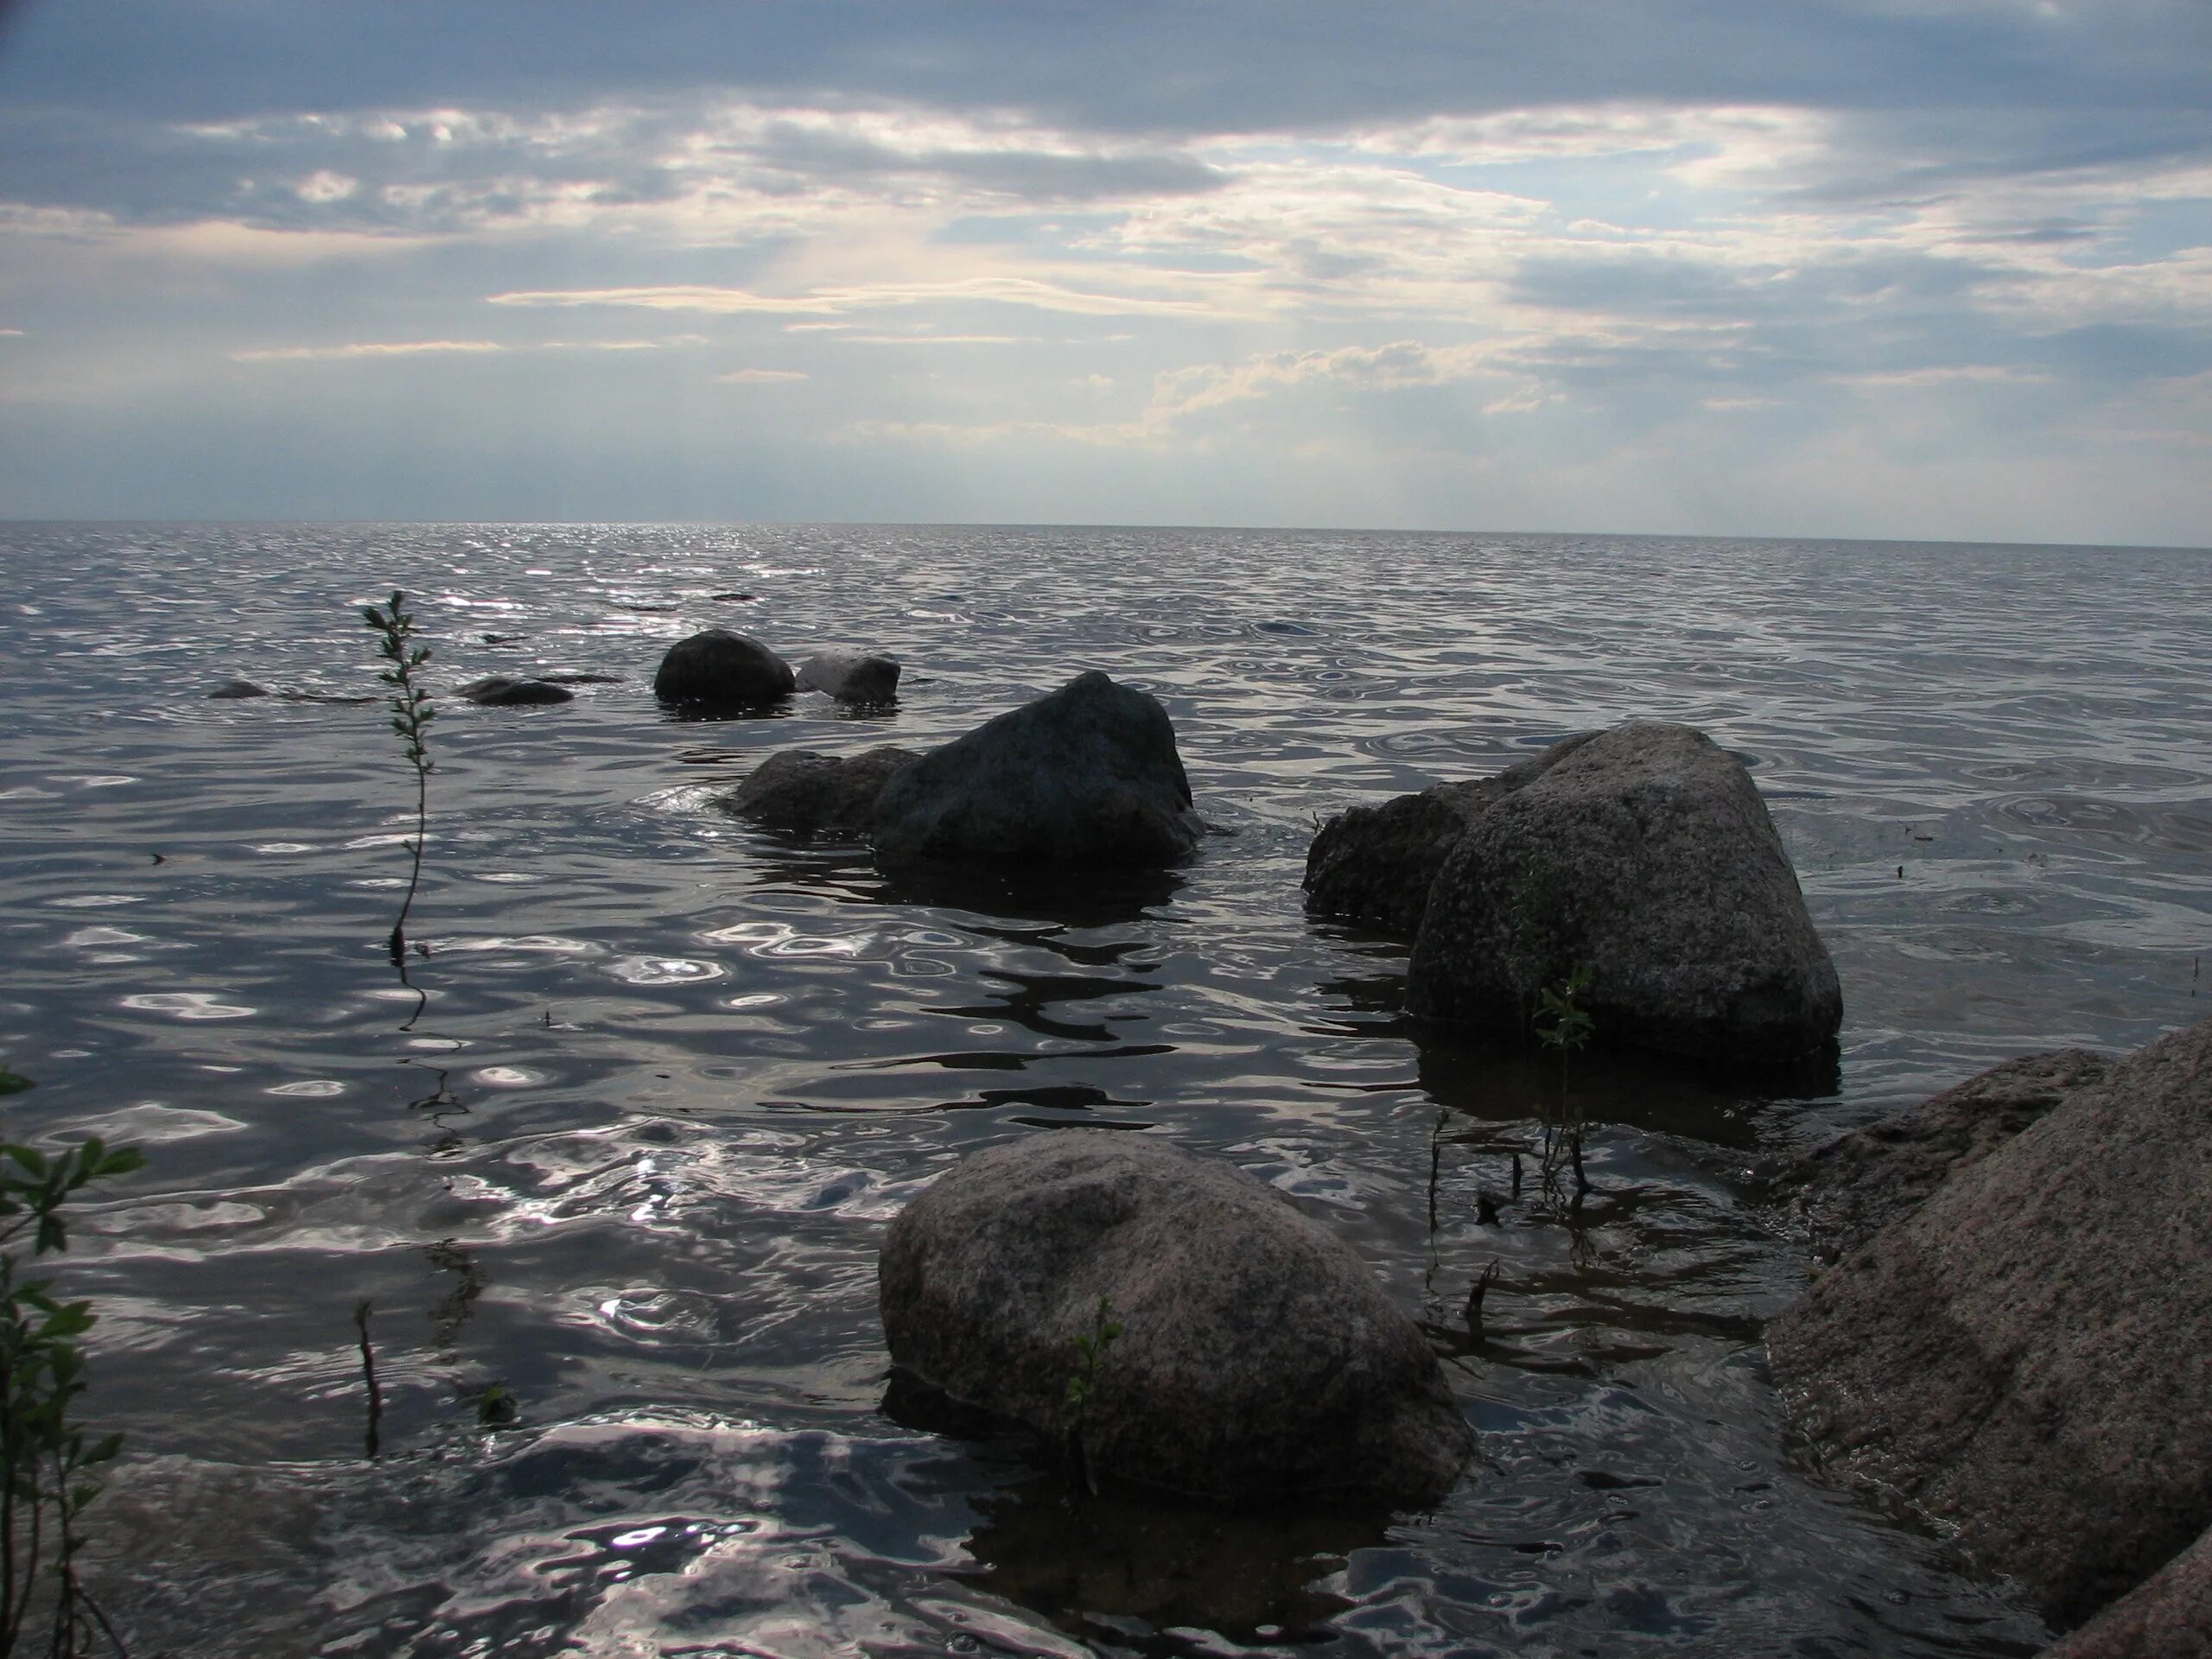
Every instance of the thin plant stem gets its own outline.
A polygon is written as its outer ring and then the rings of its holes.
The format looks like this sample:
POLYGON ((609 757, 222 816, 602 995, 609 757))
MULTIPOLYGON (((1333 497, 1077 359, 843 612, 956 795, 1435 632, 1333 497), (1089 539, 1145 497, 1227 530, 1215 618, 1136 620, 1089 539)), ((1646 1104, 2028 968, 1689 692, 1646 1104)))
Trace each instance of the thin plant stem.
POLYGON ((392 711, 391 727, 403 741, 405 756, 414 770, 417 786, 416 832, 409 849, 412 856, 410 881, 400 911, 386 942, 392 963, 404 973, 406 923, 419 887, 427 836, 427 777, 435 767, 426 747, 426 728, 437 716, 429 693, 416 682, 416 671, 432 656, 429 646, 416 643, 415 614, 405 610, 404 593, 394 589, 385 607, 365 606, 361 612, 365 626, 378 635, 378 654, 389 664, 378 677, 393 689, 389 700, 392 711))

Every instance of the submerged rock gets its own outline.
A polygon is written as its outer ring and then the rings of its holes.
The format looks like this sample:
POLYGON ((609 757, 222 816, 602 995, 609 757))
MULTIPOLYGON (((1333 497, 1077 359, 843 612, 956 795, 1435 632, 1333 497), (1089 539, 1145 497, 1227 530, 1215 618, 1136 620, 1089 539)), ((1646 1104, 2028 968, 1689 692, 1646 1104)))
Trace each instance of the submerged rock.
POLYGON ((654 694, 662 701, 709 707, 736 708, 772 702, 789 696, 795 690, 795 677, 789 664, 758 641, 724 629, 710 627, 677 642, 666 652, 654 677, 654 694))
POLYGON ((2022 1580, 2056 1621, 2075 1622, 2142 1582, 2212 1526, 2212 1253, 2202 1226, 2206 1192, 2212 1190, 2212 1020, 2164 1038, 2078 1087, 2000 1147, 1961 1169, 1915 1211, 1885 1227, 1815 1281, 1802 1299, 1768 1326, 1768 1344, 1786 1408, 1813 1456, 1831 1476, 1911 1502, 1957 1530, 1977 1561, 2022 1580))
POLYGON ((838 651, 818 653, 807 658, 796 671, 798 689, 822 691, 842 702, 862 704, 888 703, 895 699, 901 671, 899 663, 888 656, 838 651))
POLYGON ((955 1398, 1059 1437, 1076 1435, 1091 1467, 1133 1480, 1221 1499, 1333 1491, 1421 1504, 1448 1491, 1472 1451, 1472 1437, 1421 1331, 1386 1294, 1355 1250, 1249 1175, 1148 1138, 1071 1130, 1025 1135, 967 1159, 914 1201, 892 1224, 879 1258, 882 1316, 893 1360, 955 1398), (1077 1339, 1097 1336, 1102 1297, 1121 1331, 1089 1368, 1077 1339), (1091 1384, 1087 1404, 1071 1402, 1070 1380, 1084 1375, 1091 1384))
POLYGON ((481 706, 503 707, 558 704, 572 701, 574 694, 559 684, 540 679, 517 679, 501 676, 487 677, 455 687, 453 695, 481 706))
POLYGON ((1679 724, 1632 723, 1556 745, 1478 809, 1442 863, 1429 893, 1408 969, 1408 1006, 1416 1014, 1503 1034, 1525 1033, 1541 993, 1586 968, 1592 979, 1580 1004, 1593 1017, 1596 1041, 1745 1067, 1796 1067, 1832 1058, 1842 1011, 1838 978, 1810 919, 1782 842, 1745 767, 1703 734, 1679 724))
POLYGON ((847 830, 864 836, 875 822, 877 800, 888 779, 919 757, 917 751, 885 745, 856 755, 838 757, 804 749, 780 752, 766 760, 734 790, 716 798, 718 805, 769 827, 809 836, 826 830, 847 830))
POLYGON ((233 678, 223 682, 206 695, 209 699, 238 700, 266 697, 272 695, 268 689, 251 681, 241 678, 233 678))
POLYGON ((1154 699, 1093 671, 924 756, 891 779, 879 800, 873 840, 879 858, 892 864, 921 861, 993 861, 1023 866, 1164 866, 1189 855, 1201 831, 1168 716, 1154 699))
POLYGON ((1829 1263, 1868 1241, 1878 1230, 1916 1209, 1951 1176, 1974 1165, 2082 1090, 2104 1079, 2110 1058, 2075 1047, 2009 1060, 1930 1098, 1917 1109, 1840 1137, 1792 1165, 1778 1178, 1807 1228, 1815 1260, 1829 1263))

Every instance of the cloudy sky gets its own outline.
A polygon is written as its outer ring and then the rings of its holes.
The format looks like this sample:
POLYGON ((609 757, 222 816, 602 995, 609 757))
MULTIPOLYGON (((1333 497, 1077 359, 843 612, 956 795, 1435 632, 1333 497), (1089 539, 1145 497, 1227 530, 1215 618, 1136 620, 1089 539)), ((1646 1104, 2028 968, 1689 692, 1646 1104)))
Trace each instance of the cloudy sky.
POLYGON ((2203 0, 19 0, 0 8, 0 517, 820 519, 1298 524, 2212 543, 2212 7, 2203 0))

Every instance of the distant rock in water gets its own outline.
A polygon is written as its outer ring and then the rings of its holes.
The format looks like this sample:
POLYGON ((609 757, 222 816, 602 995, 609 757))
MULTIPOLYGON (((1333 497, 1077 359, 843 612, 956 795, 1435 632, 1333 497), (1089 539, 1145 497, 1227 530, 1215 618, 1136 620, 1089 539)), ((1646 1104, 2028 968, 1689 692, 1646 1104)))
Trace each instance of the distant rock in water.
POLYGON ((798 689, 823 691, 838 701, 858 704, 885 704, 895 700, 901 671, 899 663, 887 656, 835 650, 810 657, 798 666, 796 677, 798 689))
POLYGON ((1421 1330, 1385 1293, 1357 1252, 1276 1192, 1230 1165, 1200 1159, 1151 1137, 1075 1130, 1030 1134, 966 1159, 906 1208, 887 1232, 879 1262, 882 1316, 892 1359, 955 1399, 1020 1421, 1062 1442, 1073 1438, 1096 1471, 1217 1499, 1251 1500, 1297 1493, 1343 1493, 1408 1505, 1433 1502, 1452 1486, 1472 1452, 1472 1436, 1421 1330), (1086 1360, 1077 1338, 1098 1338, 1102 1297, 1119 1332, 1086 1360), (1071 1395, 1071 1379, 1089 1383, 1087 1401, 1071 1395))
MULTIPOLYGON (((2212 1527, 2212 1252, 2205 1234, 2206 1193, 2212 1189, 2212 1019, 2165 1037, 2095 1077, 2094 1067, 2045 1056, 2042 1070, 2057 1102, 2015 1135, 1961 1167, 1922 1205, 1844 1256, 1766 1330, 1784 1408, 1815 1459, 1830 1477, 1913 1503, 1950 1527, 1977 1563, 2020 1580, 2061 1624, 2085 1618, 2154 1574, 2212 1527)), ((2026 1076, 2017 1065, 1976 1080, 1991 1099, 2020 1091, 2026 1076)), ((1919 1123, 1959 1116, 1962 1090, 1919 1114, 1919 1123)), ((2196 1605, 2203 1605, 2205 1562, 2194 1565, 2196 1605)), ((2086 1646, 2084 1653, 2186 1651, 2086 1646)))
POLYGON ((572 701, 574 694, 562 686, 544 680, 512 678, 497 676, 482 678, 455 687, 452 695, 483 706, 505 707, 555 704, 572 701))
POLYGON ((233 678, 224 682, 207 694, 209 699, 238 700, 266 697, 272 695, 269 690, 255 683, 241 678, 233 678))
POLYGON ((873 841, 879 858, 889 864, 938 860, 1046 867, 1158 867, 1175 862, 1193 850, 1202 832, 1168 716, 1154 699, 1093 671, 936 750, 892 777, 879 801, 873 841))
POLYGON ((621 683, 625 676, 588 671, 562 671, 544 672, 534 677, 540 683, 559 686, 613 683, 621 683))
POLYGON ((717 805, 764 825, 804 836, 838 829, 865 836, 874 823, 878 800, 888 779, 918 759, 918 752, 886 745, 851 757, 835 757, 804 749, 780 752, 766 760, 734 791, 717 798, 717 805))
POLYGON ((796 684, 792 670, 779 656, 752 639, 720 628, 711 628, 694 634, 671 646, 665 654, 654 678, 654 692, 662 701, 712 708, 736 708, 773 702, 791 695, 796 684))
POLYGON ((1832 1067, 1842 1003, 1834 969, 1809 918, 1783 844, 1744 766, 1701 733, 1676 724, 1638 723, 1568 739, 1494 778, 1343 816, 1316 836, 1306 879, 1315 906, 1398 929, 1417 920, 1408 976, 1408 1007, 1416 1015, 1510 1037, 1526 1036, 1542 993, 1587 968, 1592 983, 1580 1005, 1593 1017, 1595 1041, 1754 1070, 1832 1067))

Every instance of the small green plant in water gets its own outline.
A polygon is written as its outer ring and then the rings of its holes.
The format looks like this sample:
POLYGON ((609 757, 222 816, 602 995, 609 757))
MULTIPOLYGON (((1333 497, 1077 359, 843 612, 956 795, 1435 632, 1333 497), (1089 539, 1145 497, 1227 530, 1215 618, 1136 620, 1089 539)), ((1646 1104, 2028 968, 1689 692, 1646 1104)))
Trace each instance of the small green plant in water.
POLYGON ((1110 1299, 1101 1295, 1095 1310, 1092 1330, 1071 1339, 1077 1366, 1067 1381, 1065 1397, 1068 1420, 1067 1436, 1071 1453, 1087 1485, 1095 1495, 1097 1484, 1084 1453, 1084 1441, 1106 1354, 1123 1332, 1123 1325, 1112 1319, 1110 1299))
POLYGON ((365 606, 362 613, 366 626, 378 635, 379 654, 389 664, 378 677, 391 687, 392 728, 403 740, 406 758, 414 769, 417 785, 416 834, 410 847, 412 867, 408 889, 387 943, 393 965, 404 966, 405 945, 404 926, 419 886, 427 830, 427 778, 435 766, 426 748, 425 729, 436 715, 429 693, 416 683, 416 671, 431 658, 429 647, 416 643, 416 618, 404 608, 404 593, 395 589, 385 607, 365 606))
MULTIPOLYGON (((92 1651, 98 1637, 122 1653, 124 1647, 76 1575, 80 1518, 102 1489, 95 1472, 121 1449, 120 1433, 91 1440, 69 1412, 85 1387, 83 1358, 76 1342, 96 1321, 88 1301, 58 1300, 46 1280, 22 1277, 16 1246, 29 1234, 32 1258, 67 1249, 64 1203, 88 1185, 140 1169, 145 1160, 133 1148, 110 1148, 97 1136, 72 1148, 50 1155, 28 1145, 0 1144, 0 1656, 27 1649, 26 1626, 36 1609, 46 1653, 71 1659, 92 1651)), ((0 1067, 0 1095, 30 1087, 29 1080, 0 1067)))
POLYGON ((1560 1062, 1560 1100, 1556 1113, 1546 1117, 1543 1168, 1546 1178, 1555 1180, 1561 1159, 1570 1160, 1576 1178, 1578 1196, 1590 1188, 1582 1164, 1583 1114, 1571 1090, 1570 1066, 1572 1056, 1587 1046, 1594 1033, 1594 1020, 1583 1003, 1594 979, 1593 971, 1587 964, 1578 966, 1567 978, 1539 992, 1535 1026, 1540 1042, 1559 1052, 1560 1062))

